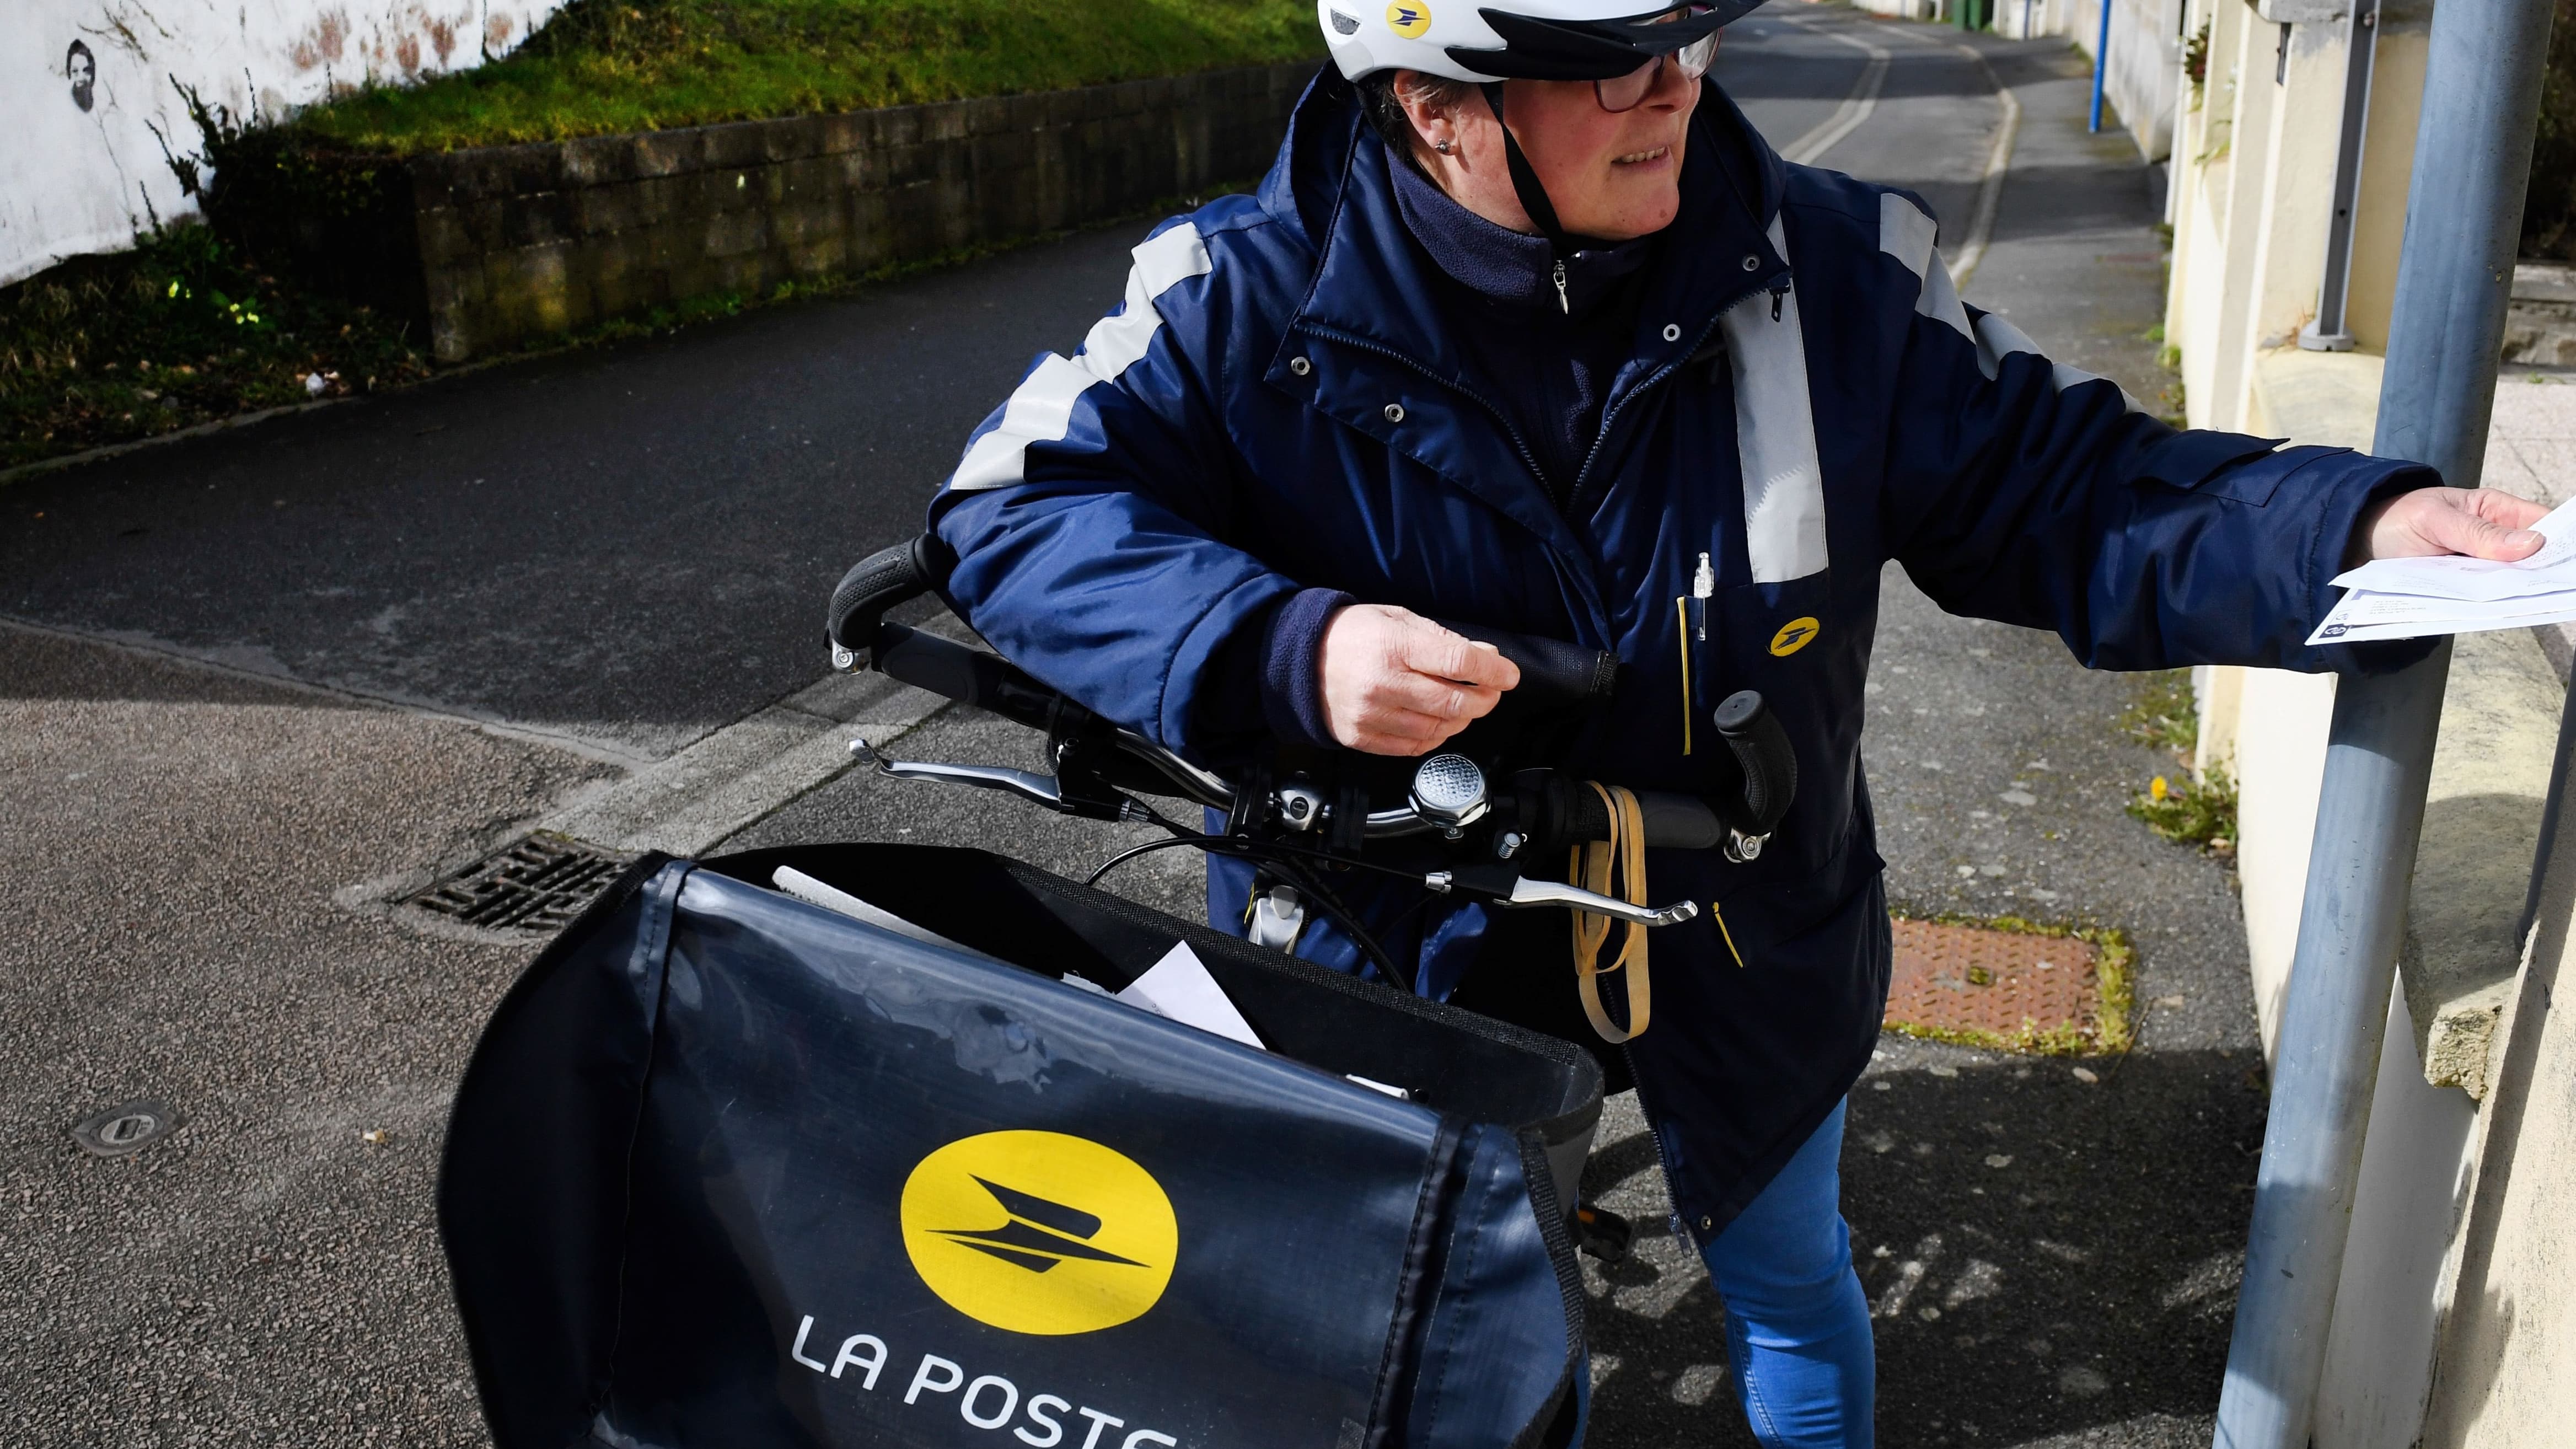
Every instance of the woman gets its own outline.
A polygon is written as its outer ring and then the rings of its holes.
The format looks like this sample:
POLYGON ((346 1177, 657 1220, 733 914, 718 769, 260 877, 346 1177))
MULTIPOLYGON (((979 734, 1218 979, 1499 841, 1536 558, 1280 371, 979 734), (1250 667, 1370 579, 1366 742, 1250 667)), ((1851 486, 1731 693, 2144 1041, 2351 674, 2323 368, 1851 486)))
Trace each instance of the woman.
MULTIPOLYGON (((1703 75, 1722 27, 1760 0, 1626 16, 1602 0, 1372 6, 1323 0, 1318 12, 1337 65, 1312 86, 1262 187, 1163 225, 1138 250, 1125 301, 1072 358, 1046 357, 976 434, 930 515, 958 556, 951 597, 1002 653, 1096 709, 1188 754, 1225 759, 1276 739, 1404 756, 1428 750, 1489 710, 1518 680, 1512 665, 1428 621, 1442 616, 1614 650, 1627 665, 1618 701, 1557 763, 1631 788, 1712 789, 1723 766, 1684 740, 1686 687, 1702 706, 1745 686, 1762 690, 1798 746, 1800 791, 1770 850, 1748 865, 1708 852, 1659 852, 1648 863, 1655 897, 1716 902, 1733 949, 1710 916, 1656 932, 1656 1024, 1608 1064, 1633 1073, 1677 1206, 1724 1296, 1737 1393, 1766 1445, 1868 1445, 1873 1376, 1868 1319, 1835 1203, 1843 1098, 1870 1056, 1888 984, 1889 930, 1857 746, 1880 567, 1892 558, 1948 610, 2059 632, 2087 666, 2132 670, 2217 661, 2315 670, 2390 666, 2422 646, 2304 647, 2351 557, 2458 551, 2511 559, 2537 548, 2535 504, 2445 489, 2421 466, 2159 424, 2111 383, 2050 362, 2017 329, 1955 297, 1924 205, 1906 193, 1782 162, 1703 75)), ((1394 888, 1353 901, 1427 992, 1474 1003, 1536 979, 1572 1003, 1563 919, 1503 916, 1394 888)), ((1212 918, 1242 930, 1250 869, 1210 860, 1212 918)), ((1353 944, 1318 923, 1299 953, 1358 970, 1353 944)))

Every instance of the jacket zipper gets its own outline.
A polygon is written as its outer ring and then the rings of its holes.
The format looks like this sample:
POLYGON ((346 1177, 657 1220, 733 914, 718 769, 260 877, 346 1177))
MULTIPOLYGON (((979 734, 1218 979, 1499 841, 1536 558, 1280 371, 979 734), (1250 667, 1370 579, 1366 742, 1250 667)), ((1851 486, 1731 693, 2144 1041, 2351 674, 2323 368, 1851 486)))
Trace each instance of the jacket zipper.
MULTIPOLYGON (((1627 393, 1614 400, 1604 414, 1592 447, 1580 464, 1568 497, 1568 512, 1583 499, 1583 487, 1602 448, 1611 436, 1614 421, 1632 399, 1651 392, 1680 366, 1706 346, 1710 336, 1717 330, 1725 313, 1752 295, 1756 288, 1752 287, 1728 297, 1712 310, 1701 332, 1668 363, 1627 393)), ((1775 322, 1780 318, 1783 299, 1791 287, 1793 273, 1785 272, 1770 287, 1775 322)))
POLYGON ((1679 1200, 1677 1176, 1655 1114, 1649 1106, 1642 1079, 1636 1068, 1633 1052, 1626 1043, 1621 1043, 1621 1056, 1626 1063, 1639 1100, 1639 1110, 1646 1119, 1658 1162, 1666 1183, 1669 1208, 1667 1229, 1691 1246, 1696 1256, 1698 1242, 1691 1234, 1679 1200))

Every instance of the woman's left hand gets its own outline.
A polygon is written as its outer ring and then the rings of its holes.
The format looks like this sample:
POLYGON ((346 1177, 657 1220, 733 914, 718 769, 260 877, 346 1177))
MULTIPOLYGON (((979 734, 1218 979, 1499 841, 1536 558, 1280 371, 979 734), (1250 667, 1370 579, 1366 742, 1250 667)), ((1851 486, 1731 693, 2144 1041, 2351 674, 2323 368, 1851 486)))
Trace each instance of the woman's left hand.
POLYGON ((2352 564, 2370 560, 2459 554, 2496 561, 2520 561, 2537 551, 2546 540, 2530 527, 2550 511, 2544 506, 2495 489, 2467 490, 2438 486, 2415 489, 2376 506, 2359 528, 2352 564))

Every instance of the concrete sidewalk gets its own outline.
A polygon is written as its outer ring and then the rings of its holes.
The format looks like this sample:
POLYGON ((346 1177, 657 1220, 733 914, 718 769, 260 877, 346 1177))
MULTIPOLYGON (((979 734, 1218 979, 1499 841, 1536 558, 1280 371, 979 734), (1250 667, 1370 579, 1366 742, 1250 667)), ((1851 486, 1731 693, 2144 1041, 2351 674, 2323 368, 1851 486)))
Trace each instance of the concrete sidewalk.
POLYGON ((524 943, 440 937, 337 902, 354 885, 478 852, 601 767, 538 744, 86 643, 0 627, 0 874, 9 904, 0 921, 0 1280, 0 1437, 25 1445, 473 1444, 483 1435, 428 1208, 448 1101, 485 1013, 527 959, 524 943), (72 1121, 139 1097, 167 1101, 186 1119, 174 1135, 119 1160, 88 1158, 65 1135, 72 1121))

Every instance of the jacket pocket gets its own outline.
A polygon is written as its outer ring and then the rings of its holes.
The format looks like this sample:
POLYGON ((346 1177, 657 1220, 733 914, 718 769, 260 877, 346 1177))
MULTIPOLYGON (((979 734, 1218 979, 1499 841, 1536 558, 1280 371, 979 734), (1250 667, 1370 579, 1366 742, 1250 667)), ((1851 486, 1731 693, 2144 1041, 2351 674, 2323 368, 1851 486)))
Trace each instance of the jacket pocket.
POLYGON ((2270 457, 2286 439, 2267 439, 2248 435, 2204 430, 2181 432, 2148 448, 2140 457, 2134 474, 2138 480, 2156 482, 2172 488, 2257 506, 2266 505, 2290 468, 2237 466, 2270 457))

